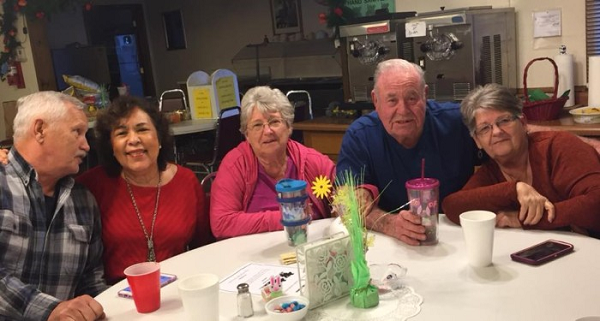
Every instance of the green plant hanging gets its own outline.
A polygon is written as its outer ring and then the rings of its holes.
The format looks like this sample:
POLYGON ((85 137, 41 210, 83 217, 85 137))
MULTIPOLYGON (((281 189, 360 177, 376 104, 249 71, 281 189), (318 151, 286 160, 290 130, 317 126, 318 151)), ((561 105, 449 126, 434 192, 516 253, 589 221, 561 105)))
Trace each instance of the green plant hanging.
POLYGON ((19 31, 16 26, 18 15, 24 15, 29 18, 44 19, 49 17, 50 15, 81 6, 86 10, 90 10, 92 5, 91 0, 0 0, 2 7, 2 11, 0 14, 0 36, 2 36, 2 42, 0 45, 0 67, 15 57, 15 51, 21 44, 18 39, 19 31))

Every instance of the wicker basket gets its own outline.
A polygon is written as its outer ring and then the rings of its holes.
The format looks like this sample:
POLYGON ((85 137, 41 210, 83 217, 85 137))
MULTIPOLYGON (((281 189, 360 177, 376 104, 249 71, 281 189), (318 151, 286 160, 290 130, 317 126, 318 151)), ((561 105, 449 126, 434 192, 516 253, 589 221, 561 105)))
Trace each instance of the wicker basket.
POLYGON ((528 120, 538 121, 545 120, 553 120, 558 118, 561 111, 569 97, 557 98, 557 94, 559 81, 558 70, 557 66, 553 59, 546 57, 542 57, 540 58, 536 58, 530 61, 525 68, 523 81, 525 97, 523 104, 523 112, 528 120), (529 99, 527 84, 527 75, 529 67, 536 61, 540 61, 541 60, 547 60, 551 62, 554 68, 554 77, 555 75, 554 88, 552 98, 544 100, 532 102, 529 99))

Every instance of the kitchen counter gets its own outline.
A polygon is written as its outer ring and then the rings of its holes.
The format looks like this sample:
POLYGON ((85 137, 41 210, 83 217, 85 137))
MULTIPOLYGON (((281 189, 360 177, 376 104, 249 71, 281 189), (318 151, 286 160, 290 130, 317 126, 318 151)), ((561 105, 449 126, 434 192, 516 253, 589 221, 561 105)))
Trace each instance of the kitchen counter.
POLYGON ((329 157, 336 163, 342 140, 344 133, 354 119, 350 118, 320 117, 314 119, 295 123, 293 125, 294 130, 299 130, 303 131, 304 144, 309 147, 313 148, 329 157))
MULTIPOLYGON (((320 117, 313 119, 292 124, 294 129, 303 131, 304 144, 309 147, 313 148, 326 155, 336 162, 344 133, 354 119, 350 118, 320 117)), ((545 126, 553 130, 560 130, 572 132, 577 135, 590 137, 600 139, 600 124, 583 124, 575 123, 572 116, 568 112, 568 110, 564 110, 559 119, 550 121, 532 121, 531 124, 545 126)))

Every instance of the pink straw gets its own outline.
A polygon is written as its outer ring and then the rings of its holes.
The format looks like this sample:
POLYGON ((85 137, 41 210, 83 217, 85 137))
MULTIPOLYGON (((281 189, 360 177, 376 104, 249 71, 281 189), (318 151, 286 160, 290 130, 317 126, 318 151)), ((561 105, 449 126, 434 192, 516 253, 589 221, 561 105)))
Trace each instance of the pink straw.
POLYGON ((421 165, 421 178, 424 179, 425 165, 425 158, 422 158, 421 165))

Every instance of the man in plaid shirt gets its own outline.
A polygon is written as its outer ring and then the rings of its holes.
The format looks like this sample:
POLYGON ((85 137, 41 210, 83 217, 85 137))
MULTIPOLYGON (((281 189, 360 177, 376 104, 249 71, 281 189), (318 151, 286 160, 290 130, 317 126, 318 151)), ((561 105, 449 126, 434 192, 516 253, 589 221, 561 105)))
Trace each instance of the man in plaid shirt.
POLYGON ((18 99, 18 112, 14 121, 14 146, 8 156, 9 164, 0 168, 0 320, 95 320, 105 318, 102 306, 92 298, 106 288, 103 278, 101 228, 99 211, 92 195, 69 176, 78 172, 80 164, 90 149, 85 136, 88 126, 87 118, 82 109, 84 105, 76 99, 56 92, 40 92, 18 99))

